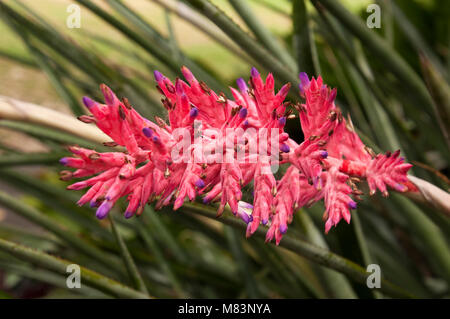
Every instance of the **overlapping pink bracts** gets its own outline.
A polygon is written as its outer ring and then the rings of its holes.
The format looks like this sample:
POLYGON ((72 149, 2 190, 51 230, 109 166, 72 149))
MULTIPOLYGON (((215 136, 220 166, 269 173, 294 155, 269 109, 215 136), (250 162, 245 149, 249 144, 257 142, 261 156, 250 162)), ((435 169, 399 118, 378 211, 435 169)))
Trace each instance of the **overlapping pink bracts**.
POLYGON ((249 85, 242 79, 237 80, 238 89, 231 88, 233 100, 229 99, 222 93, 218 94, 208 88, 206 84, 198 81, 188 69, 183 66, 182 71, 187 82, 177 79, 174 83, 155 70, 155 77, 164 105, 168 112, 168 122, 156 117, 156 124, 140 116, 124 98, 121 102, 107 86, 101 85, 106 104, 98 103, 86 97, 82 100, 93 116, 81 116, 80 120, 95 124, 115 142, 106 143, 112 146, 119 145, 125 147, 127 151, 102 153, 74 146, 69 148, 74 156, 61 159, 61 164, 77 169, 73 172, 63 171, 61 177, 65 179, 94 176, 67 187, 74 190, 90 188, 79 200, 78 205, 89 203, 91 207, 97 207, 96 216, 101 219, 106 216, 119 198, 126 197, 129 204, 124 214, 126 218, 141 214, 145 204, 156 201, 156 208, 172 204, 176 210, 188 199, 192 202, 200 194, 204 203, 219 202, 218 216, 228 205, 232 213, 248 223, 247 236, 253 234, 260 224, 269 226, 266 237, 267 242, 275 238, 277 245, 286 231, 296 210, 324 199, 326 210, 324 214, 326 233, 343 218, 350 223, 350 210, 356 208, 356 201, 362 193, 355 185, 365 178, 372 194, 378 189, 387 197, 387 186, 402 192, 407 190, 407 172, 411 165, 404 163, 398 152, 376 155, 362 143, 349 120, 344 119, 341 112, 335 105, 336 90, 328 88, 320 78, 310 80, 306 74, 300 74, 300 94, 306 103, 296 105, 305 139, 300 145, 290 138, 284 128, 289 112, 285 98, 290 88, 288 83, 275 94, 273 77, 270 73, 264 82, 256 68, 252 69, 249 85), (231 132, 249 130, 259 133, 268 130, 272 131, 265 146, 257 140, 256 146, 264 149, 264 156, 258 156, 250 152, 244 152, 244 158, 238 159, 234 152, 241 147, 246 151, 253 146, 240 135, 231 132), (253 183, 254 205, 242 201, 242 187, 253 183), (277 181, 270 168, 274 163, 289 165, 283 177, 277 181), (178 129, 183 129, 191 145, 182 155, 177 151, 181 136, 178 129), (175 153, 180 160, 174 160, 175 153))

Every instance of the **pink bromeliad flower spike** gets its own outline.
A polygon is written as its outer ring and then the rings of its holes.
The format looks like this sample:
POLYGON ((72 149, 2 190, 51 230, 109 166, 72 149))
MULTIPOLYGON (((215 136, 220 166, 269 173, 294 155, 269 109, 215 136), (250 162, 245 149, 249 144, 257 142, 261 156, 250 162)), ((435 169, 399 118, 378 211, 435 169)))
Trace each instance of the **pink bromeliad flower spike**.
POLYGON ((229 99, 222 93, 217 94, 197 78, 184 66, 182 72, 187 82, 177 78, 174 83, 157 71, 153 72, 162 101, 168 113, 168 122, 156 117, 156 124, 140 116, 126 99, 121 100, 105 85, 100 86, 106 102, 102 104, 85 97, 83 101, 92 114, 79 117, 81 121, 95 124, 114 141, 105 145, 123 147, 127 150, 103 153, 74 146, 69 148, 74 156, 61 159, 61 164, 76 169, 72 172, 62 171, 62 179, 89 177, 67 187, 76 190, 90 188, 78 201, 79 205, 89 204, 96 209, 96 216, 100 219, 105 218, 119 198, 126 197, 128 205, 124 214, 125 218, 141 214, 146 204, 155 201, 157 209, 172 203, 175 211, 187 200, 193 201, 200 195, 205 203, 219 202, 218 216, 229 206, 233 214, 247 223, 247 236, 252 235, 261 224, 269 226, 265 240, 275 239, 277 245, 286 232, 296 210, 302 207, 308 207, 321 199, 325 201, 325 231, 327 232, 342 219, 350 222, 351 210, 356 208, 356 201, 362 192, 356 188, 356 183, 366 178, 372 195, 378 189, 386 196, 388 186, 400 192, 408 189, 407 171, 411 166, 396 152, 376 155, 365 146, 355 132, 350 119, 345 120, 335 104, 336 90, 328 88, 320 77, 309 79, 305 73, 300 74, 300 94, 305 100, 304 104, 296 105, 305 139, 300 145, 290 138, 284 129, 287 116, 285 99, 291 84, 284 85, 277 93, 274 89, 274 79, 271 73, 264 80, 256 69, 252 68, 249 83, 242 79, 237 80, 238 89, 230 88, 234 99, 229 99), (260 140, 248 140, 235 132, 251 129, 259 133, 272 130, 265 143, 260 140), (242 187, 253 183, 253 205, 242 201, 242 187), (272 171, 272 164, 289 166, 283 177, 277 182, 272 171), (249 152, 253 145, 266 152, 262 155, 249 152), (180 138, 189 146, 179 155, 180 138), (187 136, 179 136, 179 129, 188 132, 187 136), (178 160, 173 159, 178 152, 178 160))

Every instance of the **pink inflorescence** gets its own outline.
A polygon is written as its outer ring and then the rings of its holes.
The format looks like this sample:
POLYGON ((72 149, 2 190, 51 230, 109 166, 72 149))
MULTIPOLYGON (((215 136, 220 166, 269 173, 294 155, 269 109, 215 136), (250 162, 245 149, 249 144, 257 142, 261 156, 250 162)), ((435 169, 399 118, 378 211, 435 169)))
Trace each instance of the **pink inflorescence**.
MULTIPOLYGON (((182 206, 187 197, 191 201, 201 194, 204 203, 219 202, 218 216, 228 204, 232 213, 248 224, 247 236, 253 234, 260 224, 268 225, 266 241, 275 239, 278 244, 292 220, 294 211, 323 199, 326 207, 324 215, 326 233, 342 219, 349 223, 352 209, 356 208, 361 192, 356 186, 363 178, 367 181, 371 196, 377 189, 387 196, 387 185, 399 192, 407 191, 407 172, 411 166, 396 152, 377 155, 363 143, 354 130, 350 119, 345 119, 335 103, 336 89, 330 89, 323 82, 321 77, 311 79, 304 73, 300 73, 299 93, 306 103, 293 105, 284 101, 291 85, 287 83, 275 94, 272 73, 264 81, 256 69, 252 68, 250 81, 237 80, 238 89, 231 88, 233 99, 227 99, 223 93, 217 94, 195 78, 185 66, 181 71, 188 82, 178 79, 174 83, 157 71, 153 72, 163 103, 168 112, 168 121, 158 118, 153 122, 141 117, 124 98, 121 102, 106 85, 101 86, 105 101, 104 105, 86 97, 82 100, 93 116, 86 115, 79 118, 85 122, 94 123, 115 142, 105 143, 111 146, 119 145, 126 148, 125 152, 112 152, 102 153, 74 146, 69 148, 74 156, 61 159, 61 164, 77 169, 73 172, 62 171, 63 179, 92 177, 68 186, 72 190, 89 189, 78 201, 79 206, 89 203, 91 207, 97 207, 96 215, 100 220, 106 216, 119 198, 127 196, 128 206, 124 214, 125 218, 141 214, 146 204, 156 200, 156 209, 172 203, 175 210, 182 206), (219 162, 216 157, 224 155, 212 152, 207 158, 199 154, 196 142, 183 155, 183 161, 173 161, 172 154, 181 137, 174 132, 181 128, 189 131, 192 142, 200 137, 203 149, 215 149, 218 144, 225 145, 229 137, 226 129, 252 128, 258 132, 264 129, 276 130, 275 138, 269 138, 267 155, 254 158, 253 154, 239 161, 233 156, 219 162), (290 105, 298 111, 305 140, 299 145, 283 130, 287 119, 292 117, 290 105), (280 180, 276 180, 271 170, 274 154, 278 164, 287 164, 288 168, 280 180), (253 205, 242 201, 242 188, 253 182, 253 205), (206 138, 206 131, 212 129, 220 132, 224 138, 206 138), (275 155, 272 147, 279 144, 275 155)), ((241 147, 248 148, 250 143, 241 143, 241 147)), ((222 152, 230 151, 224 146, 222 152)))

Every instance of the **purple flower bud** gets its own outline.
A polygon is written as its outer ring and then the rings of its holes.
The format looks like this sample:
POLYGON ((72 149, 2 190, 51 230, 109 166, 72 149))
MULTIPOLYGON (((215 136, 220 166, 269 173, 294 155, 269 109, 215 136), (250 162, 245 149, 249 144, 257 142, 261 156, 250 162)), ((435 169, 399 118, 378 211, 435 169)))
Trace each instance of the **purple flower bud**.
POLYGON ((95 201, 90 201, 89 207, 90 206, 92 208, 96 207, 97 206, 97 202, 95 201))
POLYGON ((261 223, 264 225, 266 225, 268 222, 268 220, 266 219, 262 219, 261 223))
POLYGON ((286 123, 286 117, 282 116, 284 117, 280 117, 278 120, 280 126, 284 126, 286 123))
POLYGON ((109 201, 103 201, 103 202, 98 208, 96 212, 96 216, 98 219, 102 219, 106 217, 111 209, 112 207, 112 203, 109 201))
POLYGON ((244 213, 242 213, 241 215, 240 213, 240 217, 247 225, 250 221, 250 216, 248 214, 244 213))
POLYGON ((131 218, 134 214, 134 212, 128 211, 127 210, 124 214, 124 217, 127 219, 131 218))
POLYGON ((158 82, 164 79, 164 77, 159 71, 155 70, 154 73, 154 77, 157 82, 158 82))
POLYGON ((195 186, 199 187, 197 188, 201 188, 205 187, 205 184, 203 180, 202 179, 198 179, 195 183, 195 186))
POLYGON ((320 151, 320 156, 324 159, 326 159, 328 156, 328 152, 324 150, 320 151))
POLYGON ((303 72, 302 71, 299 75, 299 78, 303 86, 304 86, 308 85, 310 81, 308 76, 307 73, 303 72))
POLYGON ((84 96, 82 99, 84 105, 89 109, 90 109, 96 105, 96 102, 89 98, 90 97, 84 96))
POLYGON ((154 135, 152 138, 152 141, 155 143, 160 143, 160 140, 158 136, 154 135))
POLYGON ((243 124, 245 126, 249 126, 249 124, 248 120, 245 120, 243 124))
POLYGON ((190 111, 190 117, 193 118, 197 117, 198 116, 198 112, 199 112, 197 108, 193 107, 190 111))
POLYGON ((285 153, 289 153, 290 151, 290 147, 286 144, 281 144, 280 146, 280 150, 285 153))
POLYGON ((281 234, 285 234, 287 231, 287 225, 283 224, 284 225, 280 225, 279 229, 281 234))
POLYGON ((147 127, 146 127, 142 129, 144 135, 149 138, 152 137, 153 133, 153 130, 151 128, 147 127))
POLYGON ((354 210, 355 209, 357 208, 357 203, 354 201, 350 201, 348 204, 349 208, 354 210))
POLYGON ((304 93, 304 87, 308 85, 310 81, 307 74, 305 72, 301 72, 299 75, 300 81, 299 88, 301 93, 304 93))
POLYGON ((246 118, 248 113, 248 110, 246 108, 242 108, 239 112, 239 117, 242 119, 246 118))
POLYGON ((203 199, 203 203, 206 204, 208 204, 211 200, 212 199, 208 197, 204 197, 203 199))
POLYGON ((238 87, 241 92, 246 92, 248 91, 248 87, 244 79, 242 78, 238 78, 236 81, 238 87))
POLYGON ((251 76, 255 78, 255 77, 259 77, 260 74, 259 74, 258 70, 254 67, 252 67, 251 72, 251 76))
POLYGON ((59 162, 61 164, 65 166, 68 164, 69 160, 67 157, 64 157, 60 159, 59 162))

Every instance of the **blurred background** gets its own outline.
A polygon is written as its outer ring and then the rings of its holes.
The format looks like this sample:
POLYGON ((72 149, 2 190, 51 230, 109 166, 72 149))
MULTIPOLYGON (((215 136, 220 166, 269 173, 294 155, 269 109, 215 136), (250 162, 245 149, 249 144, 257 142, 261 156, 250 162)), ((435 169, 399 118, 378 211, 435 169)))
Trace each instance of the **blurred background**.
MULTIPOLYGON (((106 83, 121 97, 127 97, 133 106, 147 118, 165 116, 152 72, 156 69, 172 79, 181 75, 180 66, 186 65, 213 89, 230 96, 229 88, 239 76, 248 80, 251 66, 256 66, 264 76, 274 72, 277 89, 287 82, 298 85, 298 71, 321 76, 329 86, 338 88, 338 104, 352 119, 364 142, 376 151, 401 150, 407 160, 415 165, 411 173, 445 190, 449 190, 450 62, 450 2, 446 0, 381 0, 377 1, 285 0, 79 0, 3 0, 0 6, 0 240, 0 298, 93 298, 153 296, 159 298, 183 297, 206 298, 362 298, 405 297, 440 298, 449 296, 450 270, 450 220, 443 213, 392 192, 390 198, 364 196, 349 225, 341 223, 327 235, 323 234, 322 203, 298 212, 290 229, 286 247, 277 247, 256 236, 246 240, 242 224, 213 219, 215 208, 191 205, 175 212, 168 208, 156 212, 150 205, 140 218, 127 221, 121 217, 122 207, 118 207, 111 220, 97 221, 92 210, 75 204, 81 193, 65 191, 68 183, 60 180, 58 159, 66 155, 65 146, 74 144, 104 150, 103 146, 83 135, 31 121, 26 116, 10 119, 1 108, 12 99, 31 103, 75 117, 87 113, 80 101, 84 94, 102 101, 99 83, 106 83), (91 277, 81 289, 67 289, 65 269, 53 256, 58 256, 126 285, 129 291, 118 286, 104 287, 91 277), (365 283, 365 267, 370 264, 379 264, 386 282, 380 290, 368 289, 365 283), (20 243, 20 249, 36 248, 41 255, 12 252, 7 248, 9 243, 20 243)), ((287 130, 294 139, 302 141, 299 119, 288 120, 287 130)), ((292 90, 289 100, 296 103, 301 98, 292 90)))

